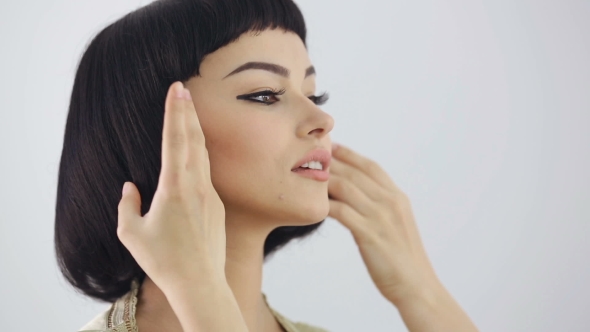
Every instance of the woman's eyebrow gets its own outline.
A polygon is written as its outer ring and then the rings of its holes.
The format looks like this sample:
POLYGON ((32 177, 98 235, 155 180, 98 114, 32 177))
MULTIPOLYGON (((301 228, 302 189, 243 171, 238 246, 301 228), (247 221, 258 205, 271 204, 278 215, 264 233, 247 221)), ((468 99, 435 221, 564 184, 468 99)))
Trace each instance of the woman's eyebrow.
MULTIPOLYGON (((289 77, 290 73, 289 69, 286 68, 277 64, 270 63, 264 62, 247 62, 234 70, 223 78, 224 79, 230 76, 246 70, 255 69, 268 71, 284 77, 289 77)), ((315 67, 311 66, 306 69, 305 74, 305 78, 316 73, 314 68, 315 67)))

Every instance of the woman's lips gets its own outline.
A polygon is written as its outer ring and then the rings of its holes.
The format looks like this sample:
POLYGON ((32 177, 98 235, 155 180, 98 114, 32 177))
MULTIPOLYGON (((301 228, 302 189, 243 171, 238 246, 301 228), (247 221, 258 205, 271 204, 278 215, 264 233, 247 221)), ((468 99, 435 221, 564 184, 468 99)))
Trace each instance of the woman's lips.
POLYGON ((304 168, 297 168, 291 171, 295 173, 298 175, 309 178, 315 180, 324 182, 329 180, 329 172, 324 170, 320 170, 304 168))
POLYGON ((317 148, 310 151, 301 159, 293 166, 292 170, 296 169, 306 163, 313 161, 318 161, 322 164, 323 170, 327 170, 330 164, 331 160, 331 154, 329 150, 321 148, 317 148))

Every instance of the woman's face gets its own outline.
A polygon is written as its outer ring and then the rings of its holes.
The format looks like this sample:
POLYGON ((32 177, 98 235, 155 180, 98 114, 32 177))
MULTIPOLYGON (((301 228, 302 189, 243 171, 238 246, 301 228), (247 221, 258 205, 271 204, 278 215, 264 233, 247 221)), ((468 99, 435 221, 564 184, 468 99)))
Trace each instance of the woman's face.
POLYGON ((278 29, 264 31, 258 34, 246 33, 236 41, 206 56, 200 65, 200 76, 191 78, 185 86, 190 90, 204 134, 210 159, 212 182, 224 203, 228 220, 235 217, 250 219, 255 222, 271 223, 281 225, 304 225, 318 222, 327 217, 329 211, 328 182, 314 180, 292 171, 299 160, 312 150, 319 148, 331 152, 331 142, 329 134, 335 124, 333 118, 318 107, 310 97, 316 95, 315 79, 305 45, 296 34, 278 29), (248 69, 231 74, 234 70, 249 62, 261 62, 283 67, 286 71, 276 73, 268 69, 248 69), (284 93, 276 96, 251 97, 252 93, 268 90, 278 92, 284 89, 284 93))

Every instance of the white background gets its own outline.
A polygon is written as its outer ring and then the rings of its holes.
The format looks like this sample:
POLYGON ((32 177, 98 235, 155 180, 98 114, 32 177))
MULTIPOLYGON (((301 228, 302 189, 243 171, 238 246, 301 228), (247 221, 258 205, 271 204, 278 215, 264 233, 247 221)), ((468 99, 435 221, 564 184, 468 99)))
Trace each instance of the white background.
MULTIPOLYGON (((332 138, 379 162, 410 198, 423 239, 439 277, 482 331, 590 331, 590 243, 587 239, 590 232, 590 1, 558 0, 339 1, 335 0, 299 0, 308 26, 310 55, 318 73, 319 91, 328 90, 332 99, 323 107, 337 120, 332 138)), ((3 1, 0 5, 0 136, 1 140, 0 233, 0 327, 13 331, 75 331, 107 306, 76 294, 58 272, 52 245, 57 174, 67 110, 77 62, 86 44, 104 25, 149 2, 136 0, 30 1, 3 1)), ((285 316, 337 331, 406 331, 395 307, 382 298, 373 285, 348 230, 330 218, 316 235, 283 249, 265 267, 264 289, 271 305, 285 316)))

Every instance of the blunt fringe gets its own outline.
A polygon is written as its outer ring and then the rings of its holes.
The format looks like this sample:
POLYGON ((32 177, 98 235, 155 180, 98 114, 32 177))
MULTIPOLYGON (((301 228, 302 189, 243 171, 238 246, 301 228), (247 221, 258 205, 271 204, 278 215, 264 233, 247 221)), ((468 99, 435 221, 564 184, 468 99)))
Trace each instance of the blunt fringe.
MULTIPOLYGON (((57 262, 64 277, 74 288, 95 299, 111 303, 128 292, 133 279, 145 280, 145 273, 116 235, 118 210, 122 186, 125 181, 132 181, 141 192, 141 214, 148 212, 156 189, 161 166, 161 147, 165 100, 170 85, 176 81, 184 82, 199 74, 199 67, 204 56, 236 40, 241 34, 279 28, 296 33, 305 45, 306 29, 302 13, 291 0, 157 0, 128 14, 105 27, 89 42, 79 61, 72 90, 66 123, 58 176, 54 241, 57 262)), ((321 225, 323 221, 312 225, 278 227, 269 234, 264 245, 264 258, 294 239, 308 236, 321 225)))

